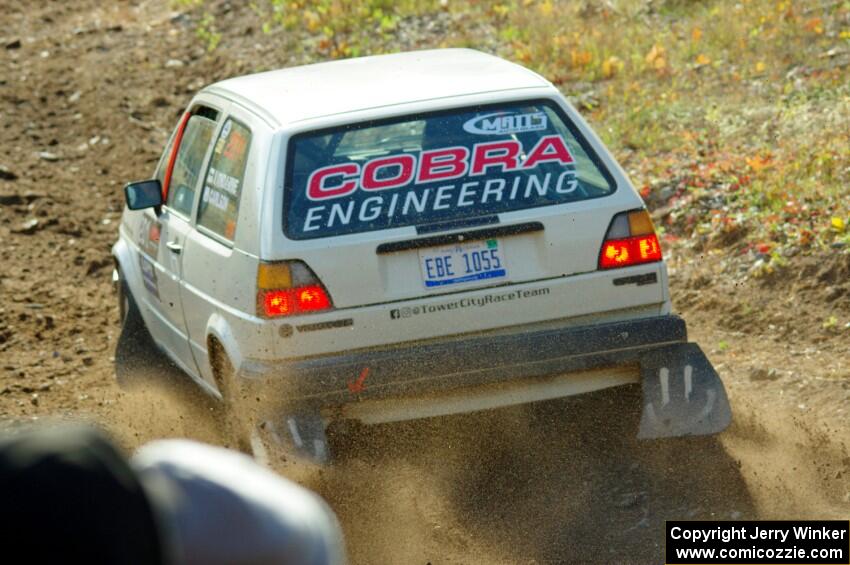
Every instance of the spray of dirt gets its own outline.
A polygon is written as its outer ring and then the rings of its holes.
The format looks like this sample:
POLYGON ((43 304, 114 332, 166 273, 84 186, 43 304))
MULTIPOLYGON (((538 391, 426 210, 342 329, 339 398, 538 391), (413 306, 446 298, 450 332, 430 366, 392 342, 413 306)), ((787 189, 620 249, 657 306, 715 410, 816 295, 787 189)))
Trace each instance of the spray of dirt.
POLYGON ((828 421, 814 422, 790 411, 761 410, 750 398, 742 397, 733 405, 737 422, 723 437, 723 444, 730 456, 741 462, 742 475, 763 518, 774 519, 786 519, 790 516, 802 519, 846 519, 850 503, 850 457, 846 440, 846 430, 834 429, 828 421))
MULTIPOLYGON (((473 414, 369 427, 331 428, 331 445, 336 457, 330 466, 319 467, 302 463, 283 450, 271 449, 269 463, 280 473, 322 494, 342 519, 352 563, 453 563, 654 562, 660 555, 665 519, 825 518, 846 516, 848 451, 839 434, 826 420, 816 425, 785 410, 759 411, 751 395, 730 390, 735 416, 734 425, 720 437, 641 442, 634 439, 640 401, 639 387, 629 386, 567 399, 473 414)), ((226 445, 231 443, 215 400, 195 391, 177 371, 160 369, 155 378, 141 380, 98 417, 125 446, 135 446, 159 437, 185 437, 226 445)))
POLYGON ((371 427, 355 427, 331 438, 337 457, 331 466, 319 469, 276 459, 276 469, 324 495, 341 518, 353 563, 525 563, 621 561, 656 562, 665 519, 752 516, 754 512, 738 468, 715 440, 638 443, 634 438, 639 389, 627 387, 575 398, 480 413, 371 427), (712 461, 711 467, 699 463, 704 460, 712 461))

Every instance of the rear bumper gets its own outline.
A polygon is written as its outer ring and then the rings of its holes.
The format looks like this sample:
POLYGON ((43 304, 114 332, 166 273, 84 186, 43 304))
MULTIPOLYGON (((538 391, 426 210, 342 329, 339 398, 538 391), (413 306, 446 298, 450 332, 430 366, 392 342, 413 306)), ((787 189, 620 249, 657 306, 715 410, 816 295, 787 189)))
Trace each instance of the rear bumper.
POLYGON ((678 316, 667 315, 620 322, 578 327, 571 326, 443 340, 435 342, 404 344, 383 348, 272 364, 246 359, 239 369, 240 376, 252 380, 259 379, 283 387, 287 399, 318 408, 344 405, 369 399, 384 399, 438 394, 464 388, 544 378, 549 376, 633 365, 637 375, 643 357, 650 351, 687 342, 686 323, 678 316))
POLYGON ((297 453, 319 462, 327 462, 329 455, 324 430, 330 420, 357 420, 369 424, 468 412, 571 395, 629 383, 642 383, 642 413, 638 437, 644 439, 719 433, 731 423, 731 413, 725 390, 714 368, 696 344, 688 343, 685 322, 677 316, 667 315, 582 327, 518 328, 512 332, 396 346, 268 365, 247 360, 240 369, 240 376, 258 380, 269 398, 284 399, 269 421, 275 439, 289 443, 297 453))

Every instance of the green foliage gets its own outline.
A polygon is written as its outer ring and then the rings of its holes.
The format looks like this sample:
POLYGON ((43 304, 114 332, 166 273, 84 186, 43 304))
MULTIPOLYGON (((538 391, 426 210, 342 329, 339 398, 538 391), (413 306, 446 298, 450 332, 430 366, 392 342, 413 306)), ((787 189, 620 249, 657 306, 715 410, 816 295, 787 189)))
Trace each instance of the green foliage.
MULTIPOLYGON (((208 51, 211 52, 215 50, 222 39, 222 34, 215 28, 215 17, 211 12, 204 10, 197 24, 195 31, 196 36, 205 44, 208 51)), ((194 9, 203 6, 206 0, 172 0, 172 2, 177 8, 194 9)))
POLYGON ((213 15, 207 12, 202 17, 196 30, 196 34, 206 45, 207 51, 214 51, 217 47, 221 40, 222 36, 215 28, 215 19, 213 15))
POLYGON ((336 58, 355 56, 382 51, 381 46, 391 40, 403 17, 441 9, 439 2, 407 0, 258 0, 253 6, 263 20, 263 30, 268 33, 277 27, 292 31, 305 31, 315 38, 318 53, 336 58))

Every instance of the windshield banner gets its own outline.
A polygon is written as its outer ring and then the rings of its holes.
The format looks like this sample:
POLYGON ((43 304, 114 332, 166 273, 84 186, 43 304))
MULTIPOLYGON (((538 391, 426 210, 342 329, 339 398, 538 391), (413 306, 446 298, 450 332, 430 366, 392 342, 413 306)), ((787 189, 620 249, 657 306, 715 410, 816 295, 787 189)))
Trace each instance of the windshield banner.
POLYGON ((300 231, 305 234, 316 231, 331 232, 361 231, 356 224, 369 224, 369 229, 391 227, 397 217, 408 225, 412 217, 432 221, 459 217, 467 209, 470 215, 525 207, 522 202, 548 201, 557 202, 569 197, 578 186, 573 157, 563 137, 556 135, 541 137, 532 147, 525 147, 517 140, 490 141, 475 144, 470 148, 459 146, 377 157, 361 163, 351 161, 322 167, 311 172, 303 189, 309 202, 301 218, 300 231))

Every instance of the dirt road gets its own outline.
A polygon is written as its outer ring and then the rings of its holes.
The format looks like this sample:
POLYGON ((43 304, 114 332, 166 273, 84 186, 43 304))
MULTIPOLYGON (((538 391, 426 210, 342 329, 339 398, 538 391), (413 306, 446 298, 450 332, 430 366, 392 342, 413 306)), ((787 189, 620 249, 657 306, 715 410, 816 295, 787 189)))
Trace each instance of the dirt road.
MULTIPOLYGON (((718 439, 653 445, 622 439, 624 423, 613 395, 554 402, 534 409, 524 408, 380 428, 362 437, 333 469, 296 475, 325 496, 341 516, 355 563, 504 563, 594 561, 658 562, 665 518, 847 518, 850 508, 850 332, 821 323, 833 311, 850 311, 850 264, 846 256, 803 258, 783 275, 756 280, 731 275, 724 249, 696 250, 683 245, 665 251, 671 263, 673 300, 727 383, 735 417, 734 425, 718 439)), ((195 37, 189 19, 164 0, 131 3, 82 1, 41 5, 3 0, 0 45, 0 242, 0 417, 4 425, 55 418, 89 418, 110 429, 128 449, 154 438, 178 435, 219 443, 222 438, 208 403, 190 403, 166 391, 122 392, 114 383, 113 357, 118 314, 110 288, 110 254, 122 207, 121 184, 149 175, 176 117, 196 89, 209 82, 261 66, 274 67, 298 63, 283 50, 287 38, 262 36, 246 21, 234 17, 227 29, 233 47, 209 55, 195 37)))

